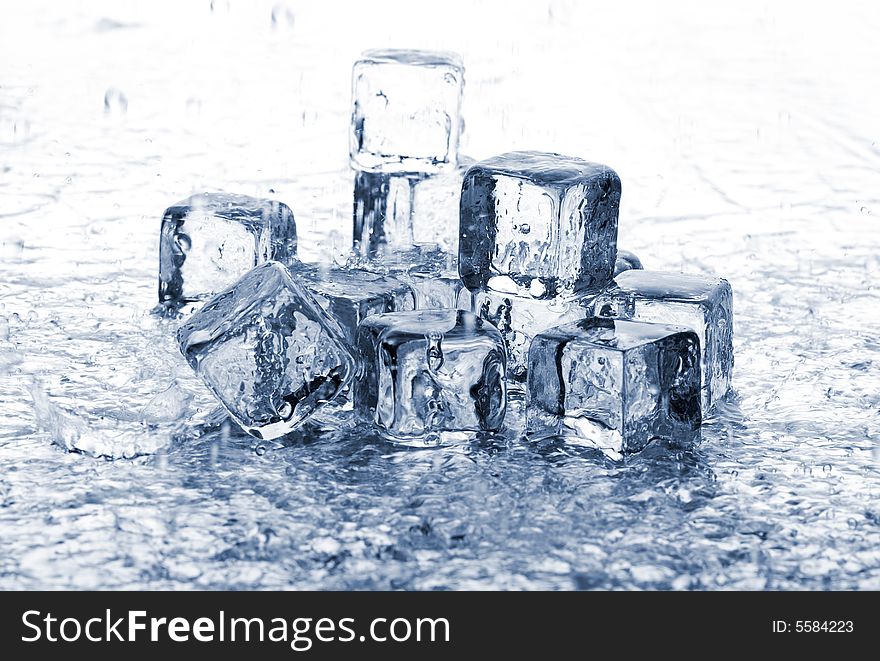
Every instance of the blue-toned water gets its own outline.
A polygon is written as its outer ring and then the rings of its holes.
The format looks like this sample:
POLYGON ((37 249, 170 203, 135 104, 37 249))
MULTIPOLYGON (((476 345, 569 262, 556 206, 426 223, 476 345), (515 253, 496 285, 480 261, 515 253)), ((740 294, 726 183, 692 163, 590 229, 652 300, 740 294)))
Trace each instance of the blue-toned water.
MULTIPOLYGON (((366 4, 246 2, 0 5, 0 516, 0 588, 17 588, 880 588, 880 289, 880 113, 879 12, 865 4, 827 13, 820 7, 749 4, 723 8, 684 4, 634 12, 601 2, 471 2, 366 4), (512 439, 419 450, 389 445, 344 417, 316 419, 282 445, 253 439, 215 421, 215 401, 177 353, 174 321, 149 314, 157 299, 158 233, 163 208, 191 193, 219 189, 283 200, 296 214, 302 257, 341 264, 351 244, 352 175, 346 170, 351 64, 364 49, 393 46, 455 50, 463 55, 466 71, 462 152, 478 158, 517 149, 560 151, 611 165, 623 180, 620 244, 653 270, 686 270, 726 277, 734 287, 735 397, 693 452, 669 455, 652 448, 618 466, 576 449, 512 439), (123 457, 112 461, 63 450, 66 446, 123 457)), ((517 402, 505 422, 510 432, 523 422, 517 402)))

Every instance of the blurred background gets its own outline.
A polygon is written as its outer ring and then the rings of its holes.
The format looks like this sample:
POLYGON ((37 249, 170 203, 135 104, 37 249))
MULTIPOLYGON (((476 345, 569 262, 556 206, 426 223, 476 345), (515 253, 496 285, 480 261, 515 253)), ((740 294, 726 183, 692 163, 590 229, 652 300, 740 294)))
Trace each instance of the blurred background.
POLYGON ((439 2, 58 2, 0 0, 0 578, 2 588, 190 587, 481 588, 880 588, 880 518, 876 447, 880 429, 880 111, 880 11, 874 3, 662 3, 449 1, 439 2), (280 199, 294 209, 303 259, 342 262, 351 245, 352 177, 347 168, 351 65, 361 51, 375 47, 436 48, 461 52, 466 68, 462 153, 478 159, 518 148, 557 151, 612 165, 623 181, 619 247, 636 252, 647 268, 718 274, 731 280, 735 294, 735 398, 696 451, 673 457, 645 456, 620 466, 598 464, 569 449, 509 445, 412 452, 356 434, 316 432, 282 449, 259 446, 227 429, 206 432, 201 425, 213 404, 175 352, 172 323, 154 318, 159 222, 164 208, 196 191, 221 190, 280 199), (62 451, 73 446, 90 454, 141 458, 108 462, 62 451))

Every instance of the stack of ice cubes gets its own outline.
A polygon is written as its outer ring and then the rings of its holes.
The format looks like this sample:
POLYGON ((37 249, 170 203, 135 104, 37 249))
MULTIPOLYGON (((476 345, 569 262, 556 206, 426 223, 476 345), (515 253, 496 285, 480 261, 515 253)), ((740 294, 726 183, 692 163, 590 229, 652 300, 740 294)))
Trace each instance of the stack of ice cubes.
POLYGON ((389 49, 366 51, 353 66, 353 93, 350 138, 350 164, 354 170, 353 247, 356 257, 368 267, 395 274, 413 287, 419 309, 471 308, 470 295, 461 284, 457 268, 459 195, 463 173, 472 160, 459 156, 458 149, 462 129, 461 106, 464 83, 464 68, 460 57, 454 53, 412 50, 389 49))
POLYGON ((460 275, 465 285, 474 295, 474 306, 479 315, 498 326, 504 337, 510 360, 510 374, 514 381, 525 381, 528 364, 528 350, 534 335, 550 327, 583 318, 590 300, 613 276, 617 251, 617 232, 621 185, 617 174, 609 167, 576 158, 541 152, 511 152, 477 163, 467 171, 461 192, 459 250, 460 275))
POLYGON ((621 180, 611 167, 550 152, 510 152, 475 163, 463 163, 458 154, 463 67, 457 55, 422 51, 367 51, 354 65, 350 158, 354 174, 353 261, 345 268, 300 263, 297 258, 295 216, 284 203, 221 193, 200 194, 169 208, 162 219, 159 296, 161 305, 185 314, 177 339, 188 362, 239 425, 256 438, 273 439, 293 431, 314 412, 332 402, 349 402, 336 414, 359 416, 388 438, 407 444, 433 442, 447 434, 513 433, 533 439, 556 438, 594 448, 615 459, 640 450, 656 439, 679 447, 697 442, 701 424, 729 391, 732 366, 732 288, 721 278, 645 271, 637 255, 617 249, 621 180), (503 426, 510 393, 526 402, 524 425, 503 426))

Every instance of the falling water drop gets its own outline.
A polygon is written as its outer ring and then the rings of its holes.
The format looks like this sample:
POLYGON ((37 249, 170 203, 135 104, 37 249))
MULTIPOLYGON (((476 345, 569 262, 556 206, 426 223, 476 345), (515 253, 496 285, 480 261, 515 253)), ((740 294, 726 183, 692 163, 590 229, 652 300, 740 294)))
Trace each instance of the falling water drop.
POLYGON ((105 92, 104 101, 104 108, 105 114, 121 115, 127 112, 128 101, 126 96, 119 90, 115 88, 110 88, 105 92))
POLYGON ((444 359, 441 346, 442 336, 439 332, 431 332, 427 337, 428 342, 427 355, 428 365, 431 370, 436 371, 440 369, 443 363, 444 359))
POLYGON ((274 29, 292 29, 295 22, 295 17, 293 11, 287 6, 283 4, 276 4, 273 8, 271 14, 271 24, 274 29))

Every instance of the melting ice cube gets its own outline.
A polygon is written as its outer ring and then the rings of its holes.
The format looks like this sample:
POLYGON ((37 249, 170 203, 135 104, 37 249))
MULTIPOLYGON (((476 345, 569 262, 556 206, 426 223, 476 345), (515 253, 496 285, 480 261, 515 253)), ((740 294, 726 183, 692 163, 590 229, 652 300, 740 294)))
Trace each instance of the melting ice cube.
POLYGON ((540 334, 533 341, 529 353, 527 431, 531 437, 560 436, 571 442, 597 448, 614 459, 642 449, 653 439, 659 438, 677 446, 687 446, 699 439, 701 419, 700 396, 700 361, 699 340, 694 332, 683 327, 597 318, 592 318, 550 329, 540 334))
POLYGON ((506 409, 505 350, 500 333, 490 324, 465 311, 447 310, 428 310, 375 315, 366 319, 358 329, 357 346, 364 366, 354 386, 355 409, 393 438, 410 439, 445 431, 484 431, 500 429, 506 409))
POLYGON ((726 280, 716 277, 638 270, 628 270, 618 275, 610 286, 596 298, 593 305, 594 313, 605 317, 681 325, 690 328, 699 336, 702 353, 702 403, 704 414, 729 391, 734 359, 732 341, 732 288, 726 280))
POLYGON ((268 262, 253 269, 229 289, 217 295, 185 321, 178 331, 179 348, 189 363, 241 427, 257 438, 274 439, 290 431, 351 383, 355 368, 355 360, 347 345, 343 331, 302 284, 292 277, 285 266, 276 262, 268 262))
POLYGON ((460 109, 464 80, 464 70, 460 57, 453 53, 410 50, 387 49, 366 51, 353 66, 353 107, 350 140, 350 155, 354 167, 360 170, 391 172, 437 172, 452 169, 456 160, 461 124, 460 109))
POLYGON ((193 196, 166 209, 162 221, 160 243, 159 300, 162 305, 173 306, 203 300, 226 288, 255 266, 271 259, 287 264, 297 256, 297 238, 294 216, 288 207, 281 202, 223 193, 206 193, 193 196))

